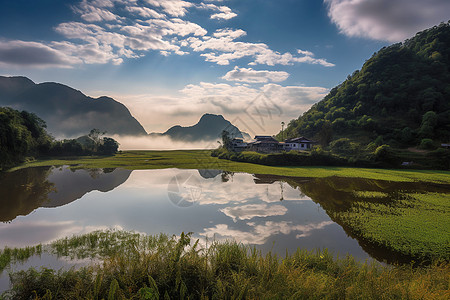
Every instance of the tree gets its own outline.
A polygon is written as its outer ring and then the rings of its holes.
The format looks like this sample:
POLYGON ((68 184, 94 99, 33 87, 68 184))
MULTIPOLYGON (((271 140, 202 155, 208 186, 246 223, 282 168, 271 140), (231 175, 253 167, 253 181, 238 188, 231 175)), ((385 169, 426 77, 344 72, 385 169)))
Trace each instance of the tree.
POLYGON ((430 138, 434 137, 434 130, 437 124, 438 118, 437 114, 433 111, 429 111, 424 114, 422 118, 422 122, 420 127, 419 132, 420 137, 425 138, 430 138))
POLYGON ((21 161, 27 156, 31 156, 40 155, 39 151, 42 149, 46 149, 52 139, 45 130, 45 122, 34 114, 23 111, 22 112, 9 108, 0 108, 0 169, 9 167, 21 161))
POLYGON ((381 162, 392 164, 394 161, 395 157, 393 154, 391 147, 388 145, 384 144, 376 148, 375 153, 374 151, 375 159, 376 161, 381 162))
POLYGON ((102 145, 99 146, 99 151, 101 154, 110 155, 117 153, 119 145, 119 143, 115 140, 113 138, 105 137, 104 136, 102 145))
POLYGON ((225 149, 230 150, 232 145, 231 140, 229 134, 229 132, 225 130, 223 130, 221 135, 222 141, 222 145, 225 149))
POLYGON ((93 151, 96 152, 97 152, 103 140, 100 138, 107 133, 106 132, 102 132, 98 129, 94 129, 96 128, 92 129, 88 135, 93 141, 94 143, 94 147, 93 151))
POLYGON ((330 142, 332 139, 333 132, 332 125, 330 121, 325 121, 319 133, 319 141, 322 146, 327 146, 330 142))

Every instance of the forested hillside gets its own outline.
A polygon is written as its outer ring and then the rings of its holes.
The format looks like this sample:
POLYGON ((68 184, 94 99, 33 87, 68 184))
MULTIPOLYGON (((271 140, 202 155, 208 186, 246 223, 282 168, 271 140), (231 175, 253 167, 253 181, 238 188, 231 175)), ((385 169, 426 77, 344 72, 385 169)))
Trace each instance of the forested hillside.
POLYGON ((328 95, 297 119, 290 122, 284 133, 284 137, 304 136, 318 140, 323 145, 327 145, 334 140, 345 138, 361 147, 367 145, 378 146, 385 144, 400 148, 415 146, 433 148, 444 142, 450 142, 450 23, 445 23, 419 33, 409 40, 383 48, 366 61, 361 70, 356 71, 341 84, 331 90, 328 95))
POLYGON ((34 114, 24 111, 20 112, 9 108, 4 108, 0 107, 0 170, 17 163, 22 160, 25 156, 34 155, 38 153, 49 149, 52 141, 52 139, 47 133, 45 129, 45 122, 34 114))

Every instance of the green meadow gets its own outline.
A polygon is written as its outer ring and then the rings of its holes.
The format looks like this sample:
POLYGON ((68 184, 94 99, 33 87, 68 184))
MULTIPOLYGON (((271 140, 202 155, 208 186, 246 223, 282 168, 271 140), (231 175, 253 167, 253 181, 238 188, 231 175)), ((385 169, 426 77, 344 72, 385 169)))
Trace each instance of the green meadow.
POLYGON ((0 297, 6 299, 449 299, 449 280, 450 266, 446 262, 434 263, 425 267, 415 268, 408 266, 387 266, 374 262, 358 262, 349 256, 337 258, 326 250, 309 252, 302 250, 281 257, 271 253, 263 255, 255 249, 239 243, 211 241, 206 245, 191 239, 191 235, 182 233, 180 237, 162 235, 150 236, 120 231, 98 231, 89 234, 62 239, 44 247, 49 252, 62 257, 83 258, 95 258, 98 264, 71 270, 31 269, 10 274, 12 288, 0 297))
POLYGON ((191 169, 218 169, 233 172, 242 172, 254 174, 267 174, 284 176, 305 177, 327 177, 331 176, 352 177, 404 182, 422 181, 440 183, 450 183, 450 171, 424 170, 404 170, 382 169, 359 168, 343 167, 309 167, 269 166, 247 163, 237 162, 211 157, 209 150, 177 150, 175 151, 125 151, 112 156, 98 156, 38 159, 38 160, 28 162, 10 170, 13 171, 20 168, 42 166, 47 166, 70 165, 76 168, 122 168, 131 170, 146 169, 161 169, 168 168, 191 169))

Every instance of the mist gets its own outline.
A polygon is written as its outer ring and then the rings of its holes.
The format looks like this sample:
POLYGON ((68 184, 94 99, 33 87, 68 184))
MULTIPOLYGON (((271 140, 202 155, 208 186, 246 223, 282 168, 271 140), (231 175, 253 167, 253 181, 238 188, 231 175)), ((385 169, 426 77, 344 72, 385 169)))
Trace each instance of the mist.
POLYGON ((162 136, 155 137, 151 136, 128 136, 115 135, 110 136, 120 143, 119 150, 186 150, 194 150, 213 149, 218 147, 220 145, 216 142, 220 139, 215 140, 190 142, 172 140, 170 137, 162 136))

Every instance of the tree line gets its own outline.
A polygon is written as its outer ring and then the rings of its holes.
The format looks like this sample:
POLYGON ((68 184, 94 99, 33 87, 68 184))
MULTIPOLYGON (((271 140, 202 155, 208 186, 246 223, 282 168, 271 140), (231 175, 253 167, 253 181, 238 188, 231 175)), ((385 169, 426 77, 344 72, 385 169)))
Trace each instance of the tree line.
POLYGON ((43 120, 33 113, 25 111, 19 111, 6 107, 0 107, 0 171, 20 163, 29 157, 58 156, 106 155, 110 155, 116 153, 120 144, 112 138, 104 136, 105 132, 101 132, 97 129, 93 129, 88 135, 77 139, 73 139, 55 140, 46 130, 46 124, 43 120))

